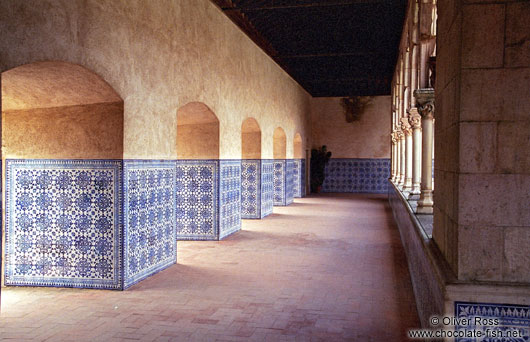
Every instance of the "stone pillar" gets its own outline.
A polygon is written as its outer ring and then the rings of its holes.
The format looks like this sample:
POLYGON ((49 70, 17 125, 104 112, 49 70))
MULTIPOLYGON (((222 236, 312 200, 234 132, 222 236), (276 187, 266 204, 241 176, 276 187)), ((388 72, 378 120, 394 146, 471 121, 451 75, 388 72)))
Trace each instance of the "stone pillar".
POLYGON ((422 145, 421 117, 417 108, 411 108, 409 111, 409 122, 411 126, 412 130, 412 138, 413 142, 412 155, 413 153, 412 162, 413 163, 412 170, 412 188, 410 194, 410 199, 418 199, 421 192, 421 163, 422 155, 421 157, 422 145))
POLYGON ((394 131, 391 134, 391 171, 390 180, 393 181, 394 181, 395 175, 395 161, 396 163, 395 157, 395 153, 396 141, 394 131))
POLYGON ((400 162, 399 164, 400 168, 399 173, 398 185, 401 190, 404 185, 405 181, 406 165, 406 152, 405 139, 405 135, 401 129, 398 132, 399 157, 400 162))
POLYGON ((403 132, 404 136, 405 144, 405 173, 403 187, 403 191, 410 191, 412 188, 412 131, 407 116, 401 118, 401 128, 403 132))
POLYGON ((432 176, 433 127, 434 111, 434 89, 430 88, 426 89, 419 89, 415 91, 416 100, 419 107, 418 109, 421 116, 422 136, 422 162, 421 169, 422 173, 421 180, 421 191, 417 209, 418 214, 433 214, 433 199, 432 176))

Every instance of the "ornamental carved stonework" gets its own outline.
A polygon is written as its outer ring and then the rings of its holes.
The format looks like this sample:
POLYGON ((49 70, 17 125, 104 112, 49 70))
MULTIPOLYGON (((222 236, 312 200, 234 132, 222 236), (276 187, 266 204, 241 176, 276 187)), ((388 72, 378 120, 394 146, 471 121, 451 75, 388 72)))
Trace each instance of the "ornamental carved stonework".
POLYGON ((398 140, 396 132, 395 131, 391 133, 391 136, 392 144, 396 144, 398 140))
POLYGON ((412 130, 411 126, 407 117, 403 117, 399 120, 401 120, 401 129, 406 136, 407 136, 412 134, 412 130))
POLYGON ((410 108, 408 115, 409 122, 412 128, 415 129, 421 129, 421 116, 419 113, 417 108, 413 107, 414 108, 410 108))
POLYGON ((434 89, 430 88, 423 89, 419 89, 414 92, 415 99, 418 105, 418 109, 419 113, 423 119, 434 119, 434 115, 435 107, 434 102, 435 98, 434 93, 434 89))
POLYGON ((399 128, 396 132, 397 139, 399 140, 403 140, 405 137, 405 136, 402 130, 400 129, 399 128))

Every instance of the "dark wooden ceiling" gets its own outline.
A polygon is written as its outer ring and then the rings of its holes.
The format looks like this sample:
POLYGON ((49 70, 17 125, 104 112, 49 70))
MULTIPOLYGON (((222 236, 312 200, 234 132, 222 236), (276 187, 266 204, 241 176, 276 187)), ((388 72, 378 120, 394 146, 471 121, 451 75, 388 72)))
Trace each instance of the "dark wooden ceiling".
POLYGON ((211 0, 252 39, 304 88, 314 97, 332 96, 352 96, 385 95, 390 94, 391 81, 397 56, 406 7, 406 0, 211 0))

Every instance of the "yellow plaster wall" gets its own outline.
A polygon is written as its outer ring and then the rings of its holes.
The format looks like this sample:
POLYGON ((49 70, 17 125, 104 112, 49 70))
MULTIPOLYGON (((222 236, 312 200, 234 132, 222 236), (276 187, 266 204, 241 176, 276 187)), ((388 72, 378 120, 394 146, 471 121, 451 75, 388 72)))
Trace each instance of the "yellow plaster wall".
POLYGON ((275 129, 273 136, 273 158, 276 159, 286 159, 286 136, 285 131, 281 128, 279 127, 275 129))
POLYGON ((123 102, 115 91, 102 79, 88 70, 78 65, 60 62, 38 62, 21 66, 2 73, 2 158, 6 158, 109 159, 118 159, 123 157, 123 102))
POLYGON ((332 158, 390 158, 390 150, 389 135, 391 123, 388 117, 390 111, 391 101, 390 96, 378 96, 372 98, 370 103, 361 115, 360 120, 350 123, 346 122, 343 109, 340 103, 340 98, 331 97, 325 98, 313 98, 311 115, 312 119, 312 143, 314 148, 324 145, 333 153, 332 158))
POLYGON ((248 118, 243 121, 241 129, 241 137, 242 159, 261 159, 261 141, 262 137, 261 134, 261 130, 257 121, 253 118, 248 118))
POLYGON ((49 108, 28 110, 6 111, 2 112, 2 158, 66 159, 120 159, 123 155, 123 102, 49 108))
POLYGON ((275 127, 282 125, 287 135, 287 157, 292 158, 292 137, 299 131, 305 139, 309 134, 310 96, 208 0, 159 0, 155 1, 113 0, 5 0, 0 2, 0 72, 23 64, 43 60, 61 60, 80 64, 98 74, 112 86, 124 101, 124 157, 174 159, 177 154, 176 141, 177 132, 176 113, 178 108, 192 101, 204 102, 216 115, 220 123, 220 158, 241 158, 241 122, 250 114, 257 119, 262 130, 262 158, 273 158, 272 136, 275 127))
POLYGON ((305 158, 305 154, 303 148, 303 142, 301 137, 299 133, 296 133, 293 143, 293 157, 296 159, 305 158))
POLYGON ((202 123, 204 124, 178 125, 177 144, 177 153, 178 159, 219 159, 219 123, 202 123))

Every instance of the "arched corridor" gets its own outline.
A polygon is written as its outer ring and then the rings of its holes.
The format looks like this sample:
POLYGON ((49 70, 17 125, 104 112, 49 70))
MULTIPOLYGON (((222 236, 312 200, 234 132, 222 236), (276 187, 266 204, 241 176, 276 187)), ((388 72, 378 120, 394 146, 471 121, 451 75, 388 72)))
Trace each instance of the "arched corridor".
POLYGON ((179 259, 177 265, 134 286, 128 292, 92 291, 78 292, 66 289, 7 288, 3 294, 3 315, 0 321, 0 336, 17 339, 50 337, 55 340, 65 340, 74 336, 77 341, 105 341, 126 339, 196 341, 235 340, 256 341, 292 339, 379 341, 400 341, 404 339, 406 329, 419 326, 403 249, 385 195, 323 195, 296 200, 293 205, 280 208, 265 220, 245 221, 241 232, 219 242, 179 242, 179 259))
MULTIPOLYGON (((0 340, 97 341, 408 341, 406 329, 422 329, 428 335, 503 332, 501 340, 521 334, 518 342, 528 342, 530 335, 530 57, 530 0, 467 1, 413 0, 187 0, 156 1, 74 0, 0 0, 1 171, 0 260, 0 340), (487 323, 432 326, 432 317, 458 322, 487 323)), ((449 337, 443 342, 481 342, 449 337)))

